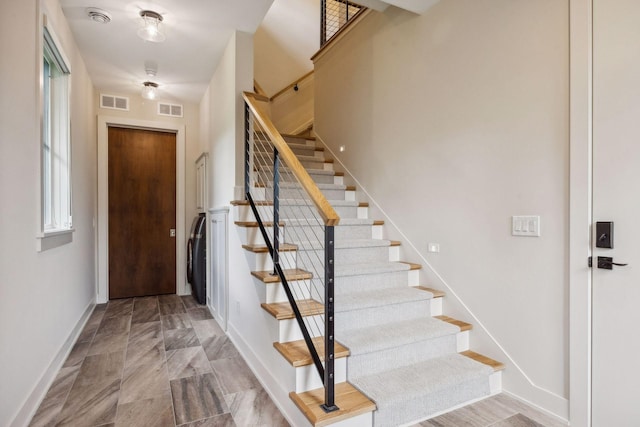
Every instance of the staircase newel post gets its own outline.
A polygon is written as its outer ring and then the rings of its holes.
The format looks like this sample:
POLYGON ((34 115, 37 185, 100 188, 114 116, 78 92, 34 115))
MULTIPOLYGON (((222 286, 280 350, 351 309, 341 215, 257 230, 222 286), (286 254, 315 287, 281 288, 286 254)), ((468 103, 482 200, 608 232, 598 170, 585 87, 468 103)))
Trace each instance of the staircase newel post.
POLYGON ((251 115, 250 110, 248 105, 245 100, 245 174, 244 185, 245 195, 250 192, 250 179, 251 169, 250 136, 250 127, 251 115))
POLYGON ((280 176, 279 165, 280 163, 278 150, 274 146, 274 159, 273 166, 274 164, 273 183, 273 251, 274 275, 276 275, 276 265, 279 265, 279 184, 280 176))
POLYGON ((325 397, 325 403, 321 406, 325 412, 331 412, 339 409, 335 403, 335 358, 334 349, 335 345, 334 326, 334 244, 334 226, 325 225, 325 286, 325 331, 324 335, 325 355, 325 368, 324 375, 325 397))

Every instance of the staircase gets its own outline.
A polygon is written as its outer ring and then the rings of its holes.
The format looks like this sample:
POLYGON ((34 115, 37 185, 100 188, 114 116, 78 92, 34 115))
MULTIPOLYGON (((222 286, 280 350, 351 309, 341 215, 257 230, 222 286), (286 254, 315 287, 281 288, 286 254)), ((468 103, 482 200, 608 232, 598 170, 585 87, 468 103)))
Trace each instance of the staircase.
MULTIPOLYGON (((261 309, 265 311, 277 339, 273 348, 282 356, 280 365, 273 367, 284 386, 291 390, 290 397, 307 418, 311 425, 394 426, 420 421, 461 405, 500 392, 503 364, 468 350, 470 324, 442 315, 443 292, 419 284, 420 265, 399 261, 399 242, 384 239, 384 223, 368 218, 368 204, 355 201, 355 188, 344 184, 342 174, 333 170, 333 164, 312 136, 285 136, 285 140, 341 218, 335 229, 335 384, 337 412, 326 413, 318 406, 324 402, 323 383, 316 370, 278 276, 273 275, 273 264, 247 201, 235 201, 236 225, 244 229, 244 245, 262 301, 261 309)), ((315 271, 322 268, 322 248, 312 239, 300 238, 319 232, 306 220, 295 190, 297 183, 283 181, 280 185, 281 226, 280 261, 306 324, 323 321, 324 305, 309 290, 315 271)), ((261 183, 264 197, 255 203, 268 206, 274 202, 269 197, 273 182, 261 183)), ((321 334, 310 327, 320 358, 324 360, 321 334)))

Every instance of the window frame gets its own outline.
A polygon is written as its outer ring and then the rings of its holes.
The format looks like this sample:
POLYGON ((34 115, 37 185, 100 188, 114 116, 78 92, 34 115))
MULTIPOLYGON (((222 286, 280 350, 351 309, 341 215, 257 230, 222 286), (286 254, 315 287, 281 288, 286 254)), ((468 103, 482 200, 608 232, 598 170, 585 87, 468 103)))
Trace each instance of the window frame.
POLYGON ((39 72, 40 130, 40 188, 39 231, 37 235, 37 250, 42 251, 60 246, 71 242, 73 233, 72 214, 71 146, 71 71, 70 64, 54 31, 47 23, 46 15, 43 15, 38 53, 39 72))

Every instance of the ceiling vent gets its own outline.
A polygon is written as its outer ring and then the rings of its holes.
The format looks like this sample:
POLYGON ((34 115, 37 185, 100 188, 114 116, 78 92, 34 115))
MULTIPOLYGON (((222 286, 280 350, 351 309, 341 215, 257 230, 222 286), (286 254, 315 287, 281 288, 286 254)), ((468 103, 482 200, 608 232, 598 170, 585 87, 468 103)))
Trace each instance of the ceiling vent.
POLYGON ((176 117, 183 117, 183 106, 179 104, 158 103, 158 115, 176 117))
POLYGON ((122 110, 127 111, 129 110, 129 98, 127 97, 116 96, 104 94, 100 94, 100 106, 101 108, 122 110))

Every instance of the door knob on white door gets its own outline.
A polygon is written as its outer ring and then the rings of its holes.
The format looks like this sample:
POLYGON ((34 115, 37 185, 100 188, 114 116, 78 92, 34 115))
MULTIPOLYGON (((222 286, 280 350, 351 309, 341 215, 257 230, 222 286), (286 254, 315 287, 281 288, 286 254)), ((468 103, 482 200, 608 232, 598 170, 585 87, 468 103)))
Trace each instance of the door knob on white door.
POLYGON ((612 270, 614 265, 615 266, 626 266, 629 264, 625 263, 617 263, 613 262, 613 258, 611 257, 606 257, 598 256, 597 261, 597 267, 600 269, 607 269, 612 270))

